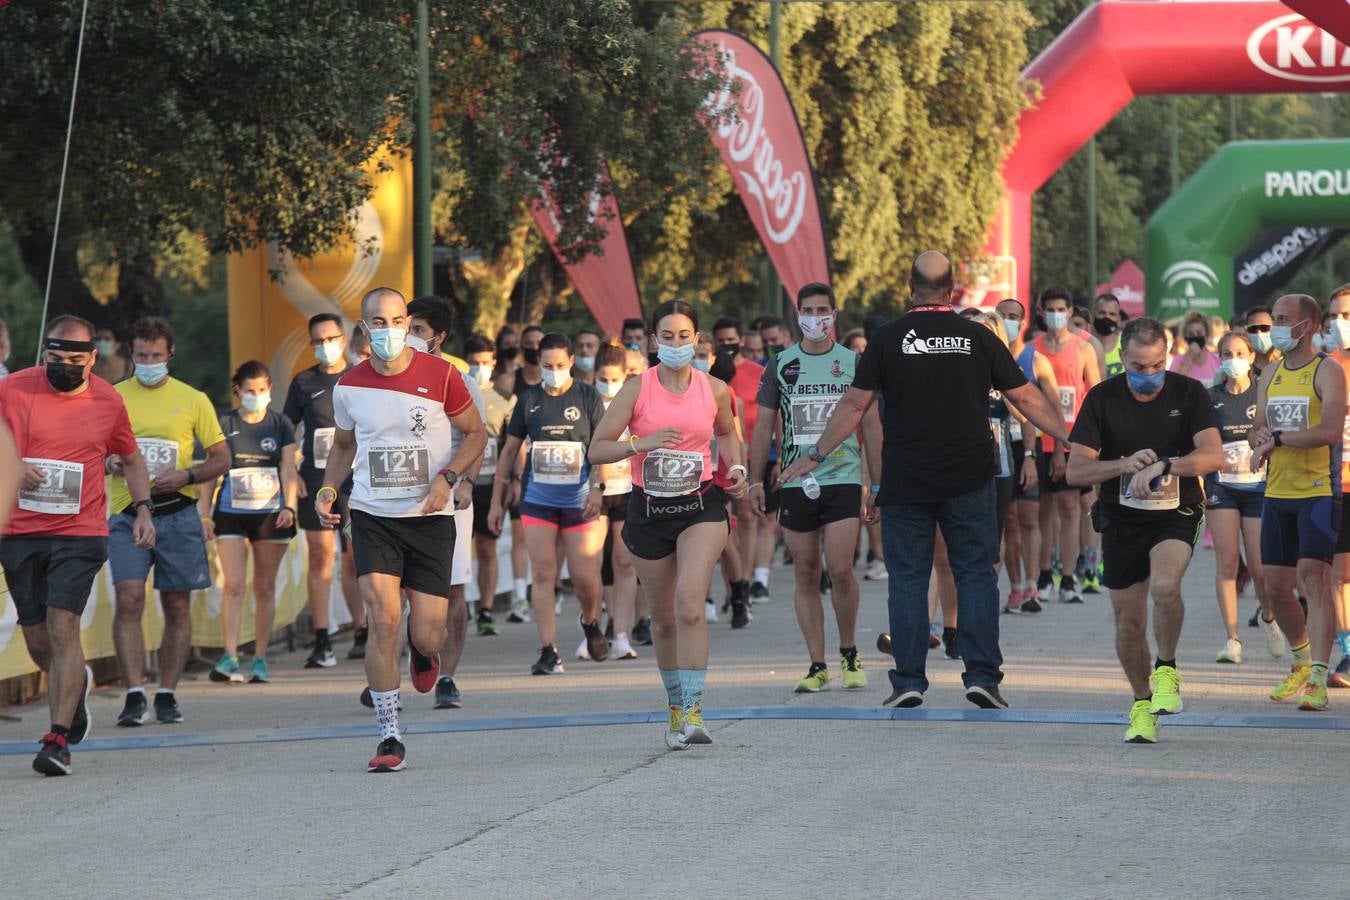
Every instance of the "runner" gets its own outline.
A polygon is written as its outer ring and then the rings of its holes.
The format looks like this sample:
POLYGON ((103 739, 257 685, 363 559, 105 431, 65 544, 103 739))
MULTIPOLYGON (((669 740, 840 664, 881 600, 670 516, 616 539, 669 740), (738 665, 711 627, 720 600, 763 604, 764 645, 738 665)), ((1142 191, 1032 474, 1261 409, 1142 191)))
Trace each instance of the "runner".
POLYGON ((1105 377, 1112 377, 1124 372, 1119 339, 1119 332, 1126 318, 1119 300, 1115 294, 1108 292, 1097 296, 1094 303, 1092 328, 1101 341, 1104 353, 1105 377))
POLYGON ((345 374, 335 388, 334 415, 337 427, 323 487, 314 496, 320 522, 336 527, 341 517, 332 511, 340 482, 355 461, 350 530, 355 552, 358 580, 366 603, 370 633, 365 666, 381 740, 367 771, 388 772, 404 769, 406 752, 399 729, 399 660, 396 652, 405 592, 409 607, 407 629, 412 687, 424 694, 435 688, 445 637, 452 574, 450 548, 456 539, 451 496, 452 487, 483 451, 486 442, 482 422, 461 377, 450 363, 428 353, 418 353, 405 345, 409 317, 403 296, 393 289, 379 288, 364 295, 361 306, 363 328, 368 332, 374 357, 345 374), (451 426, 465 434, 457 450, 451 453, 451 426))
POLYGON ((1195 380, 1167 371, 1167 345, 1162 324, 1151 317, 1131 320, 1121 332, 1121 353, 1126 372, 1090 389, 1071 432, 1067 480, 1074 485, 1101 485, 1099 505, 1103 538, 1104 585, 1109 589, 1115 616, 1117 654, 1135 695, 1125 742, 1156 743, 1158 716, 1179 713, 1183 708, 1176 654, 1184 613, 1180 585, 1203 526, 1203 498, 1198 477, 1221 468, 1224 453, 1206 389, 1195 380), (1148 598, 1152 592, 1157 658, 1150 668, 1148 598))
MULTIPOLYGON (((870 581, 887 579, 888 575, 882 555, 880 520, 868 522, 864 517, 860 527, 865 531, 868 541, 864 579, 870 581)), ((852 329, 842 340, 843 345, 860 356, 865 351, 868 341, 865 329, 852 329)), ((872 478, 865 453, 862 458, 862 484, 879 483, 879 474, 872 478)))
POLYGON ((136 441, 152 479, 152 512, 157 538, 154 548, 139 547, 134 535, 137 518, 120 456, 109 456, 107 466, 112 475, 108 545, 115 599, 113 637, 126 694, 117 725, 131 728, 147 723, 152 715, 143 685, 146 663, 143 621, 147 577, 152 567, 165 621, 159 653, 160 685, 154 697, 154 713, 159 723, 170 724, 184 720, 176 700, 176 688, 189 655, 191 642, 190 591, 211 587, 203 522, 198 514, 199 483, 210 484, 230 467, 230 454, 213 407, 206 395, 169 375, 169 365, 174 355, 173 331, 166 319, 151 317, 138 320, 132 328, 134 376, 115 387, 125 403, 136 441), (193 466, 194 441, 205 448, 206 460, 193 466))
POLYGON ((1279 360, 1282 354, 1274 345, 1271 334, 1274 322, 1270 308, 1265 306, 1254 306, 1247 310, 1245 320, 1245 330, 1251 339, 1256 353, 1255 372, 1259 375, 1279 360))
POLYGON ((112 384, 117 384, 131 377, 134 371, 134 365, 127 355, 125 346, 112 329, 107 327, 98 328, 94 343, 99 356, 92 374, 112 384))
POLYGON ((1212 409, 1223 441, 1224 461, 1218 472, 1206 475, 1207 523, 1212 534, 1216 556, 1216 594, 1228 639, 1216 662, 1238 664, 1242 661, 1242 650, 1237 628, 1237 584, 1240 544, 1245 550, 1248 570, 1262 608, 1260 619, 1269 653, 1275 658, 1282 658, 1287 647, 1269 609, 1260 550, 1261 520, 1266 475, 1259 467, 1253 470, 1248 438, 1256 413, 1257 385, 1250 375, 1255 355, 1249 335, 1240 331, 1227 333, 1218 343, 1224 380, 1209 389, 1212 409))
POLYGON ((517 368, 510 392, 518 398, 529 388, 539 385, 542 379, 540 360, 540 342, 546 332, 538 325, 529 325, 522 332, 520 337, 521 365, 517 368))
POLYGON ((50 727, 31 766, 42 775, 59 776, 72 772, 69 745, 80 743, 91 732, 88 694, 93 685, 93 673, 85 664, 80 634, 81 618, 98 575, 108 555, 104 461, 109 455, 120 455, 135 514, 133 540, 146 551, 156 545, 148 471, 136 443, 123 400, 114 388, 91 373, 97 359, 92 324, 71 316, 60 316, 49 323, 43 344, 43 366, 20 370, 0 381, 0 417, 12 435, 22 461, 18 503, 0 541, 0 558, 29 656, 46 676, 50 727))
MULTIPOLYGON (((1039 481, 1041 494, 1039 520, 1042 543, 1037 593, 1042 605, 1055 597, 1062 603, 1082 603, 1082 597, 1074 573, 1080 546, 1080 497, 1085 491, 1067 484, 1063 475, 1068 447, 1056 447, 1050 435, 1042 435, 1039 481), (1052 554, 1057 547, 1060 553, 1062 571, 1057 591, 1053 583, 1052 554)), ((1097 352, 1069 329, 1070 296, 1064 288, 1048 288, 1041 293, 1038 302, 1046 321, 1047 331, 1035 339, 1034 346, 1051 364, 1059 390, 1059 403, 1066 429, 1071 430, 1086 392, 1100 380, 1097 352)))
MULTIPOLYGON (((809 652, 809 672, 795 684, 796 693, 815 693, 828 688, 829 678, 825 652, 825 627, 820 592, 822 545, 839 635, 843 685, 846 689, 865 688, 866 679, 855 643, 859 587, 852 571, 862 507, 861 452, 857 435, 850 435, 807 477, 782 483, 779 517, 796 576, 795 612, 809 652)), ((853 382, 858 355, 834 342, 835 300, 829 285, 814 283, 803 286, 797 294, 798 318, 803 343, 777 353, 765 369, 757 400, 761 408, 751 443, 751 505, 757 517, 765 517, 763 481, 771 438, 782 420, 782 460, 786 465, 814 448, 838 400, 853 382)), ((868 447, 880 447, 880 423, 873 409, 863 417, 862 425, 868 447)))
MULTIPOLYGON (((726 504, 730 534, 725 546, 720 561, 726 591, 723 609, 731 614, 731 629, 747 628, 753 619, 750 609, 750 583, 746 564, 740 552, 738 530, 742 521, 754 516, 736 514, 736 502, 728 497, 726 504)), ((735 377, 740 356, 735 347, 724 347, 715 352, 709 375, 727 384, 735 377)), ((743 401, 732 392, 731 403, 734 429, 726 439, 735 441, 739 447, 740 459, 748 458, 749 447, 742 425, 745 417, 743 401)), ((720 452, 715 452, 716 462, 713 483, 726 494, 733 487, 728 465, 720 452)), ((749 507, 748 497, 742 501, 744 506, 749 507)), ((715 621, 715 617, 706 617, 710 621, 715 621)), ((717 442, 714 438, 714 451, 717 442)))
MULTIPOLYGON (((609 612, 607 634, 613 634, 611 653, 618 660, 635 659, 639 656, 633 648, 630 633, 635 626, 635 610, 638 585, 632 554, 623 543, 622 534, 632 489, 631 462, 625 459, 609 465, 600 466, 599 476, 604 483, 603 511, 608 526, 603 550, 602 567, 602 589, 604 602, 609 612)), ((597 355, 595 373, 595 384, 606 410, 628 379, 624 370, 627 351, 616 343, 601 345, 597 355)))
POLYGON ((477 583, 479 594, 476 628, 479 635, 491 636, 499 633, 491 612, 498 580, 497 537, 488 526, 488 514, 491 506, 493 477, 498 463, 498 450, 504 442, 506 428, 516 404, 516 397, 504 397, 491 386, 495 363, 493 343, 481 335, 473 335, 465 341, 465 357, 470 366, 469 374, 481 389, 485 406, 484 427, 487 438, 483 457, 474 479, 473 496, 473 521, 474 555, 477 562, 477 583))
POLYGON ((1261 538, 1261 554, 1265 569, 1267 595, 1277 622, 1289 642, 1294 662, 1289 676, 1270 693, 1271 700, 1282 701, 1301 696, 1300 710, 1321 710, 1327 707, 1327 668, 1335 627, 1330 567, 1337 548, 1341 514, 1341 457, 1346 404, 1345 376, 1340 365, 1323 365, 1327 355, 1312 351, 1312 339, 1320 323, 1320 308, 1310 296, 1295 294, 1282 296, 1274 305, 1271 339, 1282 358, 1261 375, 1254 426, 1249 435, 1255 465, 1269 459, 1261 538), (1306 619, 1294 589, 1308 601, 1306 619))
POLYGON ((1209 349, 1211 329, 1209 319, 1202 313, 1193 310, 1185 316, 1182 325, 1182 334, 1187 346, 1186 353, 1173 357, 1169 363, 1169 370, 1195 379, 1207 388, 1212 385, 1221 365, 1218 354, 1209 349))
POLYGON ((604 411, 597 389, 571 378, 574 361, 571 342, 564 334, 545 334, 537 349, 543 383, 522 393, 507 429, 507 438, 498 462, 488 527, 500 534, 514 465, 526 437, 531 441, 520 509, 533 579, 531 606, 541 642, 540 656, 530 671, 537 676, 564 672, 556 644, 556 581, 559 569, 557 545, 561 533, 566 561, 581 610, 580 623, 588 656, 597 662, 606 660, 610 648, 599 623, 601 557, 604 538, 603 523, 598 520, 605 486, 586 458, 586 450, 604 411))
POLYGON ((708 660, 707 625, 703 609, 714 566, 728 538, 724 494, 712 482, 711 442, 716 433, 720 458, 728 462, 732 497, 745 496, 746 480, 737 442, 725 439, 732 433, 731 392, 724 383, 692 368, 698 330, 697 312, 688 304, 678 300, 662 303, 653 314, 652 331, 657 339, 660 364, 625 385, 609 406, 588 453, 595 464, 608 464, 631 458, 634 487, 623 535, 652 608, 655 648, 670 715, 665 745, 674 751, 712 742, 703 720, 701 706, 708 660))
POLYGON ((230 466, 219 493, 211 523, 206 525, 207 540, 216 540, 222 579, 222 612, 224 652, 210 674, 212 681, 238 683, 246 681, 238 660, 238 642, 249 564, 249 552, 252 548, 252 582, 255 617, 255 649, 247 680, 255 684, 271 681, 266 655, 275 617, 276 576, 291 539, 295 536, 295 511, 299 481, 296 465, 297 450, 293 427, 285 417, 270 409, 272 380, 267 365, 253 359, 241 365, 232 376, 233 391, 241 406, 220 417, 220 425, 230 449, 230 466))
MULTIPOLYGON (((1333 561, 1333 586, 1338 648, 1342 654, 1336 669, 1328 677, 1328 687, 1345 688, 1350 687, 1350 528, 1342 527, 1338 534, 1337 551, 1333 561)), ((1344 369, 1350 365, 1350 313, 1350 283, 1333 290, 1328 303, 1328 320, 1331 328, 1328 347, 1344 369)), ((1342 440, 1342 509, 1345 509, 1345 495, 1350 492, 1350 426, 1347 427, 1342 440)))
POLYGON ((449 302, 443 298, 432 295, 426 295, 415 299, 408 304, 410 321, 407 342, 414 349, 435 353, 453 365, 462 373, 467 374, 469 366, 465 360, 448 352, 444 345, 446 338, 453 330, 453 312, 449 302))
POLYGON ((596 357, 603 339, 599 332, 589 328, 583 328, 577 332, 575 343, 576 353, 576 363, 573 375, 577 380, 590 384, 594 384, 596 364, 596 357))
MULTIPOLYGON (((746 560, 746 566, 752 566, 751 602, 770 600, 769 583, 779 528, 775 523, 763 522, 758 530, 752 553, 746 560)), ((793 337, 785 322, 776 316, 763 316, 756 320, 755 328, 762 337, 766 355, 764 361, 766 365, 779 354, 792 346, 793 337)), ((766 513, 776 513, 780 507, 780 481, 779 472, 780 436, 776 436, 768 449, 768 466, 763 483, 766 513)), ((820 589, 822 593, 829 591, 829 575, 822 573, 820 589)), ((746 400, 747 408, 757 405, 758 387, 756 387, 756 397, 746 400)))
MULTIPOLYGON (((341 589, 354 625, 353 647, 348 651, 348 659, 363 659, 368 635, 364 607, 356 581, 354 555, 342 531, 326 527, 318 519, 312 500, 325 479, 327 463, 336 429, 333 413, 333 394, 340 377, 349 370, 345 355, 347 345, 340 316, 324 312, 309 319, 308 334, 317 364, 298 373, 291 381, 282 413, 294 426, 303 426, 302 459, 300 467, 298 526, 304 532, 308 553, 306 582, 308 602, 315 631, 315 645, 304 666, 310 668, 336 666, 329 629, 334 560, 341 543, 341 589)), ((353 484, 349 475, 340 485, 338 498, 333 508, 342 519, 343 530, 349 521, 349 499, 353 484)))
POLYGON ((622 342, 626 348, 643 354, 647 353, 647 334, 645 322, 640 318, 627 318, 623 320, 621 330, 622 342))

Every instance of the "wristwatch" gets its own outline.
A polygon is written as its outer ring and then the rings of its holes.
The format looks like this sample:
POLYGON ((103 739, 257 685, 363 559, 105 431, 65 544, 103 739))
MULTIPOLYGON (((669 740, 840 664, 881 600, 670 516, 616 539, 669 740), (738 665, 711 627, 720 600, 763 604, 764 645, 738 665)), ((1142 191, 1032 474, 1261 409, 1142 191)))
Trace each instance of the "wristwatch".
POLYGON ((879 492, 881 488, 881 484, 870 484, 869 489, 869 493, 875 494, 879 492))
POLYGON ((591 489, 594 490, 598 489, 603 492, 606 488, 606 484, 603 482, 598 482, 591 485, 591 489))
POLYGON ((447 468, 440 473, 449 486, 453 487, 458 479, 458 475, 453 469, 447 468))
POLYGON ((808 457, 814 462, 818 464, 824 463, 827 458, 825 455, 821 454, 818 448, 818 445, 812 445, 807 452, 808 457))
POLYGON ((140 508, 144 508, 153 511, 153 504, 150 499, 135 500, 131 506, 133 512, 138 512, 140 508))
POLYGON ((1283 446, 1282 439, 1282 430, 1274 430, 1272 433, 1274 446, 1279 447, 1283 446))

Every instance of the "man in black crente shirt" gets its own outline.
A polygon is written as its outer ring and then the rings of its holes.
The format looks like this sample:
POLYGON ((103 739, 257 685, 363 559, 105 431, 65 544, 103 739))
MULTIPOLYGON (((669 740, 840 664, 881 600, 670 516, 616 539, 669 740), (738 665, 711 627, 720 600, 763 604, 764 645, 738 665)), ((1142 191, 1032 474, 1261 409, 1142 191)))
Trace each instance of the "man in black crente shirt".
POLYGON ((1131 319, 1119 337, 1124 372, 1096 385, 1088 393, 1072 431, 1066 478, 1071 485, 1101 485, 1098 504, 1104 568, 1103 584, 1109 589, 1115 615, 1117 655, 1135 693, 1125 742, 1156 743, 1157 716, 1179 713, 1183 707, 1175 656, 1184 613, 1180 585, 1203 525, 1204 494, 1199 477, 1217 470, 1223 462, 1222 444, 1205 387, 1194 379, 1166 371, 1169 350, 1163 325, 1153 318, 1131 319), (1151 666, 1147 633, 1149 592, 1153 597, 1157 661, 1151 666))
POLYGON ((937 525, 942 528, 958 592, 958 649, 967 666, 963 676, 967 699, 981 708, 1007 708, 997 686, 1002 681, 997 573, 998 535, 995 486, 996 460, 988 419, 990 389, 996 389, 1042 431, 1067 441, 1062 416, 1026 378, 1001 341, 984 325, 958 317, 951 309, 952 275, 949 260, 934 250, 917 257, 909 275, 913 306, 907 314, 876 329, 858 363, 852 387, 839 401, 819 441, 780 475, 784 484, 812 470, 847 438, 855 434, 863 414, 880 390, 884 438, 880 483, 870 485, 868 507, 881 506, 884 552, 890 576, 888 601, 895 667, 889 674, 893 689, 885 707, 919 707, 929 684, 925 674, 929 630, 927 599, 937 525))

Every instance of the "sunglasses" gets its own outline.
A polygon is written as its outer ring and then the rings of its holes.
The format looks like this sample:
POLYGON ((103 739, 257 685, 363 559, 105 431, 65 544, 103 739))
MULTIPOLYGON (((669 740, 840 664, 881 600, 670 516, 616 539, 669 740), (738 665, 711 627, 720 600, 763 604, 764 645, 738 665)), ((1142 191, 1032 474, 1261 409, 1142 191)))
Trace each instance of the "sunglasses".
POLYGON ((1245 331, 1250 334, 1263 333, 1271 332, 1271 325, 1267 324, 1249 324, 1245 326, 1245 331))

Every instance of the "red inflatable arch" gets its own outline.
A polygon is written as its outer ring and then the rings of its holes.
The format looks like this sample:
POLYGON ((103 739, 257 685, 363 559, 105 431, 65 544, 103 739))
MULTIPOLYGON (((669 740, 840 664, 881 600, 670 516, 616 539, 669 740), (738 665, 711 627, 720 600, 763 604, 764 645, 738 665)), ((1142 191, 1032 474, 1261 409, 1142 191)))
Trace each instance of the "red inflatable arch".
MULTIPOLYGON (((1042 99, 1020 116, 1018 142, 1004 164, 1004 196, 985 248, 986 255, 1015 259, 1015 296, 1030 299, 1031 195, 1136 95, 1329 92, 1350 89, 1350 50, 1336 38, 1277 0, 1184 3, 1155 0, 1102 0, 1081 14, 1023 73, 1023 78, 1040 83, 1042 99)), ((1288 0, 1292 5, 1330 7, 1328 0, 1288 0)), ((984 302, 998 299, 993 291, 984 302)))

